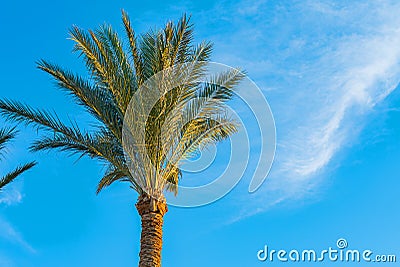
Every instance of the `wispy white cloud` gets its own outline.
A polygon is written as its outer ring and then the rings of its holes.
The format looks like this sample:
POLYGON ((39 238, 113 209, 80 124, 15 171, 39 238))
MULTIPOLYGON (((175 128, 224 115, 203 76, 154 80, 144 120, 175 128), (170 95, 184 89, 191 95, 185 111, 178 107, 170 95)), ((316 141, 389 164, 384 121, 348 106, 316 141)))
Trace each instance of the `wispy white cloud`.
MULTIPOLYGON (((35 253, 36 251, 24 238, 22 234, 16 230, 14 226, 8 220, 1 216, 0 217, 0 240, 4 240, 8 243, 13 244, 20 247, 30 253, 35 253)), ((10 206, 19 204, 23 201, 22 189, 23 183, 19 180, 10 184, 0 192, 0 205, 6 206, 10 206)), ((0 255, 0 266, 14 266, 11 260, 4 255, 0 255)))
POLYGON ((22 234, 17 231, 8 221, 1 217, 0 218, 0 238, 6 240, 11 243, 19 246, 28 251, 29 252, 34 253, 37 251, 23 238, 22 234))
POLYGON ((0 252, 0 266, 5 267, 14 267, 15 265, 12 260, 8 258, 8 257, 4 255, 0 252))
POLYGON ((288 199, 303 197, 316 188, 323 177, 324 172, 335 157, 343 148, 354 141, 374 107, 388 96, 400 83, 400 3, 396 1, 383 1, 339 1, 292 1, 287 5, 261 1, 256 16, 249 20, 245 19, 252 11, 251 6, 246 0, 218 12, 231 14, 230 24, 233 29, 222 36, 215 35, 211 38, 216 41, 216 52, 217 60, 235 66, 243 66, 262 88, 269 101, 275 116, 278 135, 278 146, 275 164, 267 182, 248 205, 259 206, 245 209, 259 212, 272 206, 267 204, 259 208, 260 199, 263 203, 279 204, 288 199))
POLYGON ((259 13, 260 8, 262 8, 266 6, 267 0, 255 0, 257 1, 251 0, 245 0, 240 4, 242 5, 237 6, 237 11, 240 15, 249 16, 257 16, 259 13))
POLYGON ((14 183, 7 186, 6 190, 2 190, 0 194, 0 205, 12 205, 21 203, 22 201, 23 196, 21 192, 21 188, 20 183, 14 182, 14 183))
MULTIPOLYGON (((327 166, 339 150, 346 144, 351 142, 362 128, 365 118, 375 105, 381 101, 396 88, 400 80, 400 33, 399 28, 400 20, 394 16, 400 9, 399 4, 390 4, 384 0, 374 4, 357 4, 336 10, 332 7, 323 8, 314 1, 310 9, 306 9, 307 12, 316 12, 328 17, 339 19, 361 26, 348 32, 331 33, 334 35, 325 38, 329 41, 322 41, 320 45, 314 46, 312 51, 305 49, 308 55, 303 55, 306 61, 300 64, 298 75, 291 80, 295 86, 284 90, 288 93, 283 93, 287 100, 284 106, 278 107, 276 112, 288 108, 292 111, 283 113, 290 119, 282 118, 290 122, 281 124, 280 146, 278 160, 278 172, 285 173, 288 182, 304 184, 327 166)), ((315 38, 311 37, 312 42, 316 42, 315 38)))
POLYGON ((324 55, 312 65, 310 71, 305 73, 299 85, 304 87, 296 100, 300 102, 293 108, 301 113, 301 121, 294 120, 295 130, 286 135, 283 135, 282 146, 285 157, 282 163, 283 169, 294 173, 302 177, 306 177, 323 168, 348 139, 352 136, 352 132, 361 126, 357 124, 374 106, 385 98, 397 86, 400 76, 399 60, 400 56, 400 31, 371 36, 367 38, 363 36, 352 37, 348 40, 340 40, 334 52, 324 55), (319 77, 319 79, 309 83, 313 77, 319 77))

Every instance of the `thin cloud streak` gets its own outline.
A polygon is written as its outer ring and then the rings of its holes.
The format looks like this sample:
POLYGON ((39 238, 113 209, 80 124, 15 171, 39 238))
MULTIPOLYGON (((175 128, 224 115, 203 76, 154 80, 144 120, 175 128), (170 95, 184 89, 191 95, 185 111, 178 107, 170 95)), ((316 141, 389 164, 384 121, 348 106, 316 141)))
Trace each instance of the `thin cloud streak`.
MULTIPOLYGON (((398 85, 400 80, 400 3, 393 1, 357 1, 350 3, 338 1, 333 4, 327 1, 308 1, 294 2, 294 5, 274 4, 267 5, 261 1, 263 8, 258 9, 258 15, 250 22, 244 22, 248 12, 239 12, 231 17, 233 31, 222 37, 214 36, 216 47, 222 46, 222 50, 216 52, 217 60, 235 66, 243 66, 251 77, 261 86, 270 104, 276 120, 278 139, 276 158, 272 171, 263 187, 249 200, 248 195, 244 196, 243 191, 247 185, 237 190, 241 205, 247 203, 244 208, 247 212, 241 213, 241 218, 262 212, 286 201, 312 197, 312 192, 318 192, 318 186, 323 183, 327 168, 338 153, 353 143, 377 104, 384 100, 398 85), (248 43, 241 41, 250 38, 248 43)), ((234 12, 234 10, 253 10, 247 7, 248 2, 244 1, 221 12, 234 12)))
POLYGON ((36 251, 23 237, 21 233, 20 233, 7 221, 4 218, 0 217, 0 238, 3 239, 7 240, 11 243, 12 243, 16 244, 20 246, 24 249, 31 253, 36 253, 36 251))
POLYGON ((16 186, 10 185, 7 188, 7 190, 3 190, 0 195, 0 205, 6 205, 8 206, 21 203, 22 201, 23 195, 21 194, 21 190, 16 186))
MULTIPOLYGON (((395 35, 389 37, 385 35, 372 37, 368 40, 362 37, 340 43, 336 53, 330 54, 321 59, 313 68, 313 72, 306 75, 302 80, 307 80, 307 75, 315 75, 322 78, 320 82, 310 85, 314 88, 325 88, 323 93, 315 94, 309 89, 304 96, 304 101, 311 97, 319 99, 321 105, 315 104, 310 111, 302 115, 301 128, 284 137, 282 143, 284 148, 282 152, 286 158, 282 163, 282 170, 292 172, 302 177, 307 177, 324 168, 330 161, 335 154, 350 138, 355 128, 362 126, 357 124, 375 105, 381 101, 396 88, 400 77, 400 68, 399 64, 400 52, 400 35, 398 31, 395 35), (318 71, 319 67, 335 62, 335 59, 347 57, 346 61, 340 64, 330 73, 318 71), (357 66, 360 61, 364 63, 357 66), (352 54, 356 56, 347 56, 352 54), (323 77, 327 77, 325 81, 323 77)), ((304 87, 309 88, 310 84, 304 83, 304 87)))
POLYGON ((15 265, 8 257, 0 253, 0 266, 5 267, 14 267, 15 265))
MULTIPOLYGON (((4 240, 8 243, 16 245, 31 253, 36 253, 36 250, 26 241, 21 233, 17 231, 9 221, 4 218, 5 217, 0 216, 0 239, 4 240)), ((20 181, 16 181, 7 186, 5 189, 0 192, 0 205, 10 206, 15 205, 22 203, 23 195, 21 194, 23 183, 20 181)), ((5 266, 13 266, 11 260, 3 256, 3 258, 0 254, 0 263, 5 266)))

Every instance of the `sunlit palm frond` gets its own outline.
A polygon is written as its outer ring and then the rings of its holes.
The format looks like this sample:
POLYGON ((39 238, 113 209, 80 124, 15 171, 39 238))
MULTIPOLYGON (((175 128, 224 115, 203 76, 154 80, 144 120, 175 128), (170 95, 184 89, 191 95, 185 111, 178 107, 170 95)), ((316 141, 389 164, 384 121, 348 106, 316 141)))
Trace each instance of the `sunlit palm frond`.
POLYGON ((74 51, 80 52, 83 57, 87 67, 99 87, 102 87, 110 91, 110 92, 116 100, 118 107, 124 112, 129 101, 129 99, 136 83, 132 74, 133 72, 128 62, 128 58, 116 33, 112 30, 110 26, 104 25, 97 30, 87 32, 74 26, 70 31, 71 38, 75 43, 74 51))
POLYGON ((124 11, 122 11, 122 18, 125 29, 128 39, 130 47, 130 53, 132 56, 134 65, 135 75, 138 88, 144 81, 143 78, 143 62, 141 54, 141 52, 138 48, 137 39, 134 31, 131 25, 131 23, 128 14, 124 11))
POLYGON ((125 52, 125 48, 117 33, 108 25, 104 25, 94 32, 91 32, 92 38, 97 40, 96 44, 104 50, 106 51, 107 58, 107 71, 108 75, 112 75, 113 82, 116 92, 112 92, 116 97, 119 107, 124 113, 129 103, 131 96, 138 86, 134 74, 134 70, 131 65, 129 59, 129 54, 125 52))
POLYGON ((123 113, 118 106, 114 97, 110 92, 100 87, 91 85, 91 82, 69 72, 64 70, 58 66, 47 62, 43 60, 38 62, 38 68, 48 73, 54 77, 60 87, 66 90, 76 99, 77 103, 84 107, 98 120, 106 125, 118 139, 121 139, 121 131, 123 120, 123 113))

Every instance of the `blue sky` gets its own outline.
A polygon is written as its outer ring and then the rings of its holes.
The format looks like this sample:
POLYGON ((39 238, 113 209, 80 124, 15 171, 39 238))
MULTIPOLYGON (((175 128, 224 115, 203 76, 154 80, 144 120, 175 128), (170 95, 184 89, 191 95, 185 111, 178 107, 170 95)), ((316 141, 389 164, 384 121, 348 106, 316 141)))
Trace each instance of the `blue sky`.
MULTIPOLYGON (((121 30, 120 9, 124 8, 129 14, 137 32, 162 25, 168 20, 176 20, 184 12, 190 13, 196 30, 196 41, 209 40, 215 44, 213 61, 243 68, 262 90, 270 105, 275 118, 277 133, 277 149, 274 165, 265 183, 255 194, 249 194, 250 171, 233 191, 221 200, 204 207, 188 209, 171 207, 165 219, 163 261, 164 266, 263 266, 271 263, 257 261, 256 253, 267 244, 276 249, 322 249, 335 245, 337 238, 346 238, 351 248, 369 249, 382 254, 395 254, 399 257, 400 238, 399 181, 400 94, 397 88, 400 81, 400 4, 396 1, 244 1, 215 1, 188 2, 78 1, 58 2, 50 1, 9 1, 3 5, 0 25, 2 60, 0 67, 1 98, 18 99, 34 106, 55 110, 64 118, 73 117, 83 125, 90 123, 90 118, 55 86, 49 77, 35 68, 35 61, 44 58, 79 72, 84 72, 83 64, 72 52, 72 41, 66 39, 68 30, 74 23, 83 28, 94 28, 106 21, 121 30)), ((29 154, 25 150, 37 132, 21 129, 18 140, 9 148, 8 161, 3 161, 1 171, 10 169, 19 162, 37 159, 40 164, 0 194, 0 266, 10 267, 49 266, 132 266, 138 263, 140 223, 134 204, 137 196, 126 184, 115 184, 99 195, 95 195, 96 184, 104 170, 102 166, 88 159, 77 161, 62 154, 51 153, 29 154)), ((218 151, 218 157, 223 159, 227 152, 223 145, 218 151)), ((327 266, 343 266, 339 263, 323 262, 327 266)), ((274 263, 274 266, 284 266, 290 263, 274 263)), ((378 266, 397 266, 382 263, 378 266)))

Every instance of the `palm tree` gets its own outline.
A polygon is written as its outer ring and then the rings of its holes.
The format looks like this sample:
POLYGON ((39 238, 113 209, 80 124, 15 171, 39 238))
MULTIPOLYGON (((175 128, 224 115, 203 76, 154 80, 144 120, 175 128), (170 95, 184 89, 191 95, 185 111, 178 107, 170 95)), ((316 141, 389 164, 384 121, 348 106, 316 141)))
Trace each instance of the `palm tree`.
MULTIPOLYGON (((31 162, 24 165, 22 165, 18 167, 14 170, 7 174, 1 178, 0 179, 0 191, 1 191, 3 187, 10 183, 19 176, 26 171, 30 169, 37 164, 35 163, 37 162, 31 162)), ((14 138, 15 138, 16 134, 15 128, 2 128, 4 129, 0 129, 0 155, 3 155, 3 152, 5 148, 6 144, 14 138)))
POLYGON ((243 73, 237 70, 227 71, 211 77, 207 82, 195 82, 206 74, 206 63, 209 61, 213 46, 208 42, 193 45, 193 27, 189 18, 184 14, 177 23, 168 22, 163 29, 150 31, 137 37, 127 14, 122 10, 122 20, 127 38, 126 46, 111 26, 104 25, 95 30, 86 31, 74 26, 70 31, 70 36, 74 43, 74 49, 83 59, 89 73, 87 76, 80 76, 44 60, 38 61, 38 68, 50 74, 56 81, 59 87, 68 93, 96 119, 98 126, 84 131, 74 121, 68 125, 63 123, 56 114, 44 110, 32 108, 16 101, 0 100, 0 111, 7 119, 32 125, 48 134, 34 142, 30 149, 34 151, 51 150, 55 149, 93 158, 107 164, 107 170, 98 184, 97 193, 114 182, 121 181, 127 182, 138 193, 137 210, 141 217, 142 225, 140 257, 139 266, 161 266, 162 232, 163 218, 168 209, 163 192, 167 190, 177 193, 178 182, 182 175, 179 163, 183 159, 190 157, 200 148, 225 139, 237 131, 237 123, 228 117, 221 106, 233 97, 233 90, 243 77, 243 73), (186 69, 186 76, 193 81, 165 92, 152 108, 148 118, 144 121, 145 137, 141 146, 146 148, 134 152, 140 157, 151 161, 137 161, 133 158, 126 160, 123 145, 123 126, 130 102, 135 92, 157 73, 177 65, 189 63, 191 67, 186 69), (162 127, 174 113, 183 115, 170 124, 167 132, 162 131, 162 127), (190 119, 180 126, 183 116, 190 119), (166 135, 171 142, 162 142, 166 135), (169 160, 171 154, 175 154, 173 162, 169 160))

